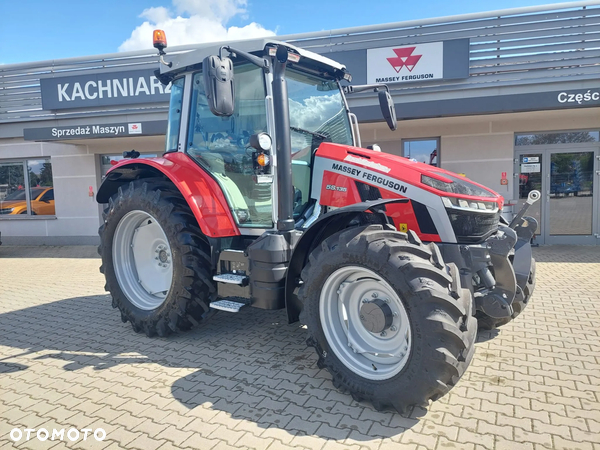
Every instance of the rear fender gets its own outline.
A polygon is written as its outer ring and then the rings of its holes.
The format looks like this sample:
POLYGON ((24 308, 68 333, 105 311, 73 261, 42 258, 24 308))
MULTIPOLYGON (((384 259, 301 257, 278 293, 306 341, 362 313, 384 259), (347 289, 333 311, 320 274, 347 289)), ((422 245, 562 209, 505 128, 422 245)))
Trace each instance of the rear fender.
POLYGON ((382 199, 354 204, 331 211, 324 215, 312 224, 303 234, 294 249, 286 275, 285 296, 289 324, 298 321, 302 305, 296 293, 301 281, 301 273, 311 252, 320 245, 322 241, 337 232, 348 227, 353 220, 361 213, 368 211, 372 211, 376 217, 380 217, 380 223, 387 224, 387 218, 384 211, 379 208, 389 203, 408 203, 409 199, 382 199))
POLYGON ((187 156, 181 153, 168 153, 163 157, 128 160, 120 163, 110 170, 98 191, 96 199, 99 203, 108 203, 109 199, 117 192, 119 187, 138 179, 160 177, 171 181, 185 199, 198 223, 203 234, 212 238, 235 236, 240 234, 221 188, 213 178, 187 156))

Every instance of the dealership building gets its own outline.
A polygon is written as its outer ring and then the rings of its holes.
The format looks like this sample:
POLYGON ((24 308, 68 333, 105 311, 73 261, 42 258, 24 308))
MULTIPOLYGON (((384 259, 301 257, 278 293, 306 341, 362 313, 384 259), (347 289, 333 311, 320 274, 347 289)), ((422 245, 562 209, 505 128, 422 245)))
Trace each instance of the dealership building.
MULTIPOLYGON (((350 107, 359 120, 362 146, 378 144, 384 152, 404 156, 460 173, 499 192, 506 200, 505 214, 515 211, 532 189, 539 189, 543 198, 529 210, 540 222, 536 243, 600 245, 600 0, 584 1, 317 32, 276 37, 346 64, 355 84, 386 82, 396 103, 398 130, 390 131, 382 117, 375 92, 348 95, 350 107)), ((123 151, 135 149, 145 157, 164 153, 170 91, 153 76, 159 62, 155 51, 148 50, 0 66, 0 230, 4 244, 92 244, 98 242, 97 230, 101 220, 101 209, 94 196, 111 162, 120 159, 123 151)), ((167 48, 167 54, 189 51, 195 46, 167 48)))

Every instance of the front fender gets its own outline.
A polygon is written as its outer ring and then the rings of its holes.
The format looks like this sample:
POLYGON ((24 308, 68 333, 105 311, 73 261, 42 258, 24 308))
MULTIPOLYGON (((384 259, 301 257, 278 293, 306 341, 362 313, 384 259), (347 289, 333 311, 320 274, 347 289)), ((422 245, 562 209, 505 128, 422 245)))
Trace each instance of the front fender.
POLYGON ((96 198, 99 203, 108 203, 111 196, 115 194, 122 185, 141 178, 162 177, 169 179, 185 199, 199 225, 201 230, 206 236, 215 238, 235 236, 240 234, 221 188, 213 178, 186 155, 181 153, 167 153, 163 157, 126 160, 111 168, 99 189, 96 198))
POLYGON ((354 204, 334 210, 323 215, 308 228, 303 234, 295 247, 286 273, 285 292, 286 309, 289 323, 298 321, 302 305, 295 292, 299 284, 301 273, 311 252, 326 238, 347 227, 350 223, 359 214, 370 210, 377 214, 381 214, 381 223, 387 223, 385 212, 377 209, 389 203, 408 203, 408 199, 399 198, 395 199, 382 199, 354 204))

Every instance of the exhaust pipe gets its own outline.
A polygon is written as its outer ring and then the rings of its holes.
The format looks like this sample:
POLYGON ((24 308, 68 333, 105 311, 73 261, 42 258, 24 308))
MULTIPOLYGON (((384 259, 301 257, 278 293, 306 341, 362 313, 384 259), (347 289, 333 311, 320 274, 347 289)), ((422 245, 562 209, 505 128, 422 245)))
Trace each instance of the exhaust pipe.
POLYGON ((287 84, 285 77, 286 65, 288 58, 288 49, 283 45, 279 45, 273 65, 273 104, 275 119, 278 197, 278 213, 277 228, 279 232, 288 232, 295 229, 295 222, 293 218, 293 194, 291 152, 291 146, 290 125, 287 84))

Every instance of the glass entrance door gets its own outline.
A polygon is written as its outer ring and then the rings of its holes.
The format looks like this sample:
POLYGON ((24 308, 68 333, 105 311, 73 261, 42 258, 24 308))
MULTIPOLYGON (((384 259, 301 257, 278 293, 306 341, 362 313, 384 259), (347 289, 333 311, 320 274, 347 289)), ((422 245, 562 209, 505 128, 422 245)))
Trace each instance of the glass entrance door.
POLYGON ((547 218, 549 243, 559 243, 570 240, 574 243, 594 243, 594 236, 597 226, 595 218, 598 201, 595 186, 595 168, 596 154, 595 150, 577 151, 550 152, 548 177, 549 183, 547 196, 548 210, 547 218), (569 237, 573 239, 565 239, 569 237))
POLYGON ((526 214, 537 219, 539 224, 534 241, 540 244, 560 244, 589 245, 600 244, 598 236, 600 232, 600 191, 598 171, 600 167, 598 160, 599 150, 594 147, 572 146, 571 148, 556 146, 535 146, 538 148, 517 151, 515 162, 515 190, 517 205, 514 210, 515 213, 521 208, 531 190, 540 190, 542 199, 532 206, 526 214))

